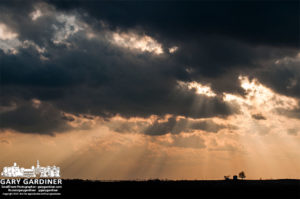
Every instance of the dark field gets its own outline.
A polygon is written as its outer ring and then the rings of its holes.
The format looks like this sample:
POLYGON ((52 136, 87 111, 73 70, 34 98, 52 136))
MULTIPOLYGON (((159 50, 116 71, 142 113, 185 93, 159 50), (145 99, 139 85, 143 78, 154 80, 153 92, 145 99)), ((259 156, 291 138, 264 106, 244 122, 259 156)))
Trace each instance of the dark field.
MULTIPOLYGON (((159 180, 137 181, 111 181, 107 182, 103 181, 75 180, 63 180, 62 187, 61 196, 51 196, 51 198, 116 198, 120 199, 127 198, 173 198, 171 199, 178 198, 186 199, 193 198, 203 198, 207 199, 214 198, 250 198, 254 199, 259 198, 283 198, 281 199, 293 198, 300 199, 300 180, 235 180, 203 181, 163 181, 159 180)), ((35 198, 43 198, 46 196, 40 197, 36 196, 35 198)), ((6 197, 9 198, 16 198, 15 197, 6 197)), ((20 196, 17 198, 25 198, 20 196)), ((1 193, 0 198, 3 197, 1 193)))
POLYGON ((76 196, 82 198, 98 197, 99 198, 283 198, 281 199, 290 198, 296 198, 300 199, 300 180, 261 180, 215 181, 161 181, 157 180, 143 181, 131 181, 109 182, 93 181, 71 180, 65 180, 63 183, 63 196, 76 196))

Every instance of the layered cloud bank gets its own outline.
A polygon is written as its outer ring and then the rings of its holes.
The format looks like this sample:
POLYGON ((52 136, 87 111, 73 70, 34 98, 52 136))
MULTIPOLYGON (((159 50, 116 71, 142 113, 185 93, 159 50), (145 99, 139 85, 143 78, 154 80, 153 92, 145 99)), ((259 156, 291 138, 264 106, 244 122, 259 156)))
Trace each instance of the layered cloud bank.
MULTIPOLYGON (((251 18, 247 15, 255 10, 262 10, 261 5, 257 3, 251 3, 251 9, 244 3, 236 3, 234 8, 228 3, 167 3, 149 2, 144 4, 131 2, 124 3, 92 2, 74 4, 70 3, 46 2, 40 1, 24 5, 19 2, 3 2, 1 8, 1 70, 2 106, 6 111, 2 111, 2 127, 15 129, 24 132, 31 132, 15 126, 8 119, 19 115, 19 122, 22 123, 22 113, 35 120, 35 112, 44 112, 45 117, 53 117, 52 131, 61 131, 61 123, 68 122, 62 117, 57 117, 58 113, 85 114, 109 118, 119 115, 125 117, 148 117, 155 115, 160 117, 168 114, 193 118, 224 117, 239 113, 239 105, 222 100, 225 92, 244 97, 248 93, 240 84, 238 77, 244 75, 257 79, 279 93, 299 99, 299 59, 298 17, 299 12, 295 7, 295 2, 272 2, 263 4, 264 12, 255 16, 259 21, 251 18), (34 99, 50 105, 36 108, 29 102, 34 99), (212 95, 207 92, 200 92, 208 88, 216 94, 212 95), (266 13, 273 17, 270 21, 266 13), (192 88, 189 82, 195 82, 192 88), (250 37, 251 32, 257 36, 250 37), (149 11, 153 8, 156 14, 149 11), (110 10, 113 14, 104 10, 110 10), (214 14, 214 18, 209 17, 214 14), (276 11, 280 8, 281 12, 276 11)), ((36 132, 34 123, 41 122, 31 122, 32 133, 49 133, 49 126, 36 132)))

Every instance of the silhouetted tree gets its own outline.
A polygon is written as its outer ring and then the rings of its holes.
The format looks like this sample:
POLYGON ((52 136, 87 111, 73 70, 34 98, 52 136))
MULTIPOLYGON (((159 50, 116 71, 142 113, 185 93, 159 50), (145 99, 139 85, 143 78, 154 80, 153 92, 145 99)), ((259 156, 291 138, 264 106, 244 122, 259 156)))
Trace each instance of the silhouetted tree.
POLYGON ((224 176, 225 181, 226 180, 229 180, 230 176, 224 176))
POLYGON ((245 171, 241 171, 239 174, 239 178, 243 179, 247 177, 246 176, 244 172, 245 171))

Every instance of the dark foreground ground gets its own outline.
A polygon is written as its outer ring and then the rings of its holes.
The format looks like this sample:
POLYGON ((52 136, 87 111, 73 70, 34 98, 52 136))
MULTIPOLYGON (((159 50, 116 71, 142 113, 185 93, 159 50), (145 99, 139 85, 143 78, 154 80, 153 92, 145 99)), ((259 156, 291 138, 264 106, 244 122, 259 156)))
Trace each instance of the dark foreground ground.
POLYGON ((143 181, 132 181, 110 182, 89 181, 75 180, 68 180, 63 182, 63 196, 81 196, 81 198, 99 196, 99 198, 284 198, 296 198, 300 199, 300 180, 272 180, 250 181, 246 180, 232 181, 161 181, 157 180, 143 181))
POLYGON ((218 181, 161 181, 157 180, 145 181, 132 181, 110 182, 89 181, 73 180, 71 181, 63 181, 63 195, 68 196, 80 196, 81 198, 85 198, 97 196, 100 198, 184 198, 254 198, 296 198, 300 199, 300 180, 258 180, 218 181))
POLYGON ((259 198, 280 198, 284 199, 291 198, 295 198, 300 199, 300 180, 239 180, 235 181, 231 180, 227 181, 161 181, 157 180, 141 181, 125 181, 109 182, 95 181, 73 180, 63 180, 62 196, 60 197, 54 196, 50 198, 123 198, 140 198, 138 199, 147 198, 180 198, 184 199, 193 198, 252 198, 254 199, 259 198))

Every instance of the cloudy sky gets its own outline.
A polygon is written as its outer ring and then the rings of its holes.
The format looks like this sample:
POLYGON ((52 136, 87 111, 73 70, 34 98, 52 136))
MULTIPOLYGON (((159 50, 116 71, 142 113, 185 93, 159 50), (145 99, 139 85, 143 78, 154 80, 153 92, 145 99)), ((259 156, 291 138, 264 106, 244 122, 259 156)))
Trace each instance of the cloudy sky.
POLYGON ((300 48, 299 1, 180 1, 142 1, 63 1, 20 1, 2 0, 0 7, 0 168, 16 163, 28 167, 40 160, 41 165, 60 165, 63 178, 104 179, 147 179, 151 178, 176 179, 221 179, 225 175, 233 175, 244 169, 247 178, 300 178, 300 48))

